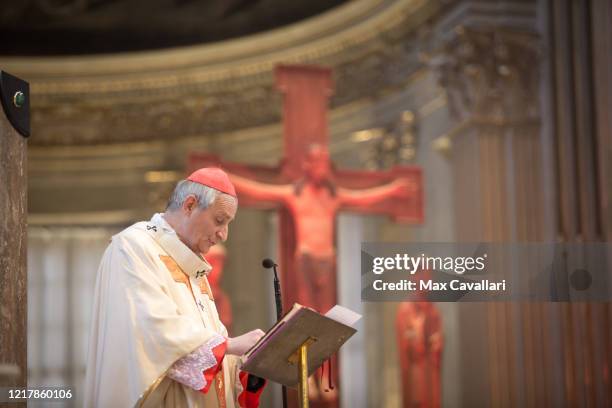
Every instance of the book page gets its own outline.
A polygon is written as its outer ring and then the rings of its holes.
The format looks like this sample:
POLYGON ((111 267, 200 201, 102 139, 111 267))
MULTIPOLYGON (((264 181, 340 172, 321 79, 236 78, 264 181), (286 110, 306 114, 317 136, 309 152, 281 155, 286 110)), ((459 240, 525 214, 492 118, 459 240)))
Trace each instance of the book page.
POLYGON ((325 314, 325 316, 336 321, 346 325, 350 327, 354 327, 354 324, 362 318, 363 316, 349 309, 339 305, 336 305, 325 314))

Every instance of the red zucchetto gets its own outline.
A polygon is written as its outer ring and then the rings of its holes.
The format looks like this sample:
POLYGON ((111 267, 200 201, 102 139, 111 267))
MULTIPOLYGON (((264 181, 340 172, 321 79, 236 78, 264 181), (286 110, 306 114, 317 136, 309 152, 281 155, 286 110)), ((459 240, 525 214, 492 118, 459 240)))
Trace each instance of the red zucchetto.
POLYGON ((212 188, 235 197, 237 197, 236 191, 227 174, 222 169, 214 167, 206 167, 195 171, 186 179, 212 188))

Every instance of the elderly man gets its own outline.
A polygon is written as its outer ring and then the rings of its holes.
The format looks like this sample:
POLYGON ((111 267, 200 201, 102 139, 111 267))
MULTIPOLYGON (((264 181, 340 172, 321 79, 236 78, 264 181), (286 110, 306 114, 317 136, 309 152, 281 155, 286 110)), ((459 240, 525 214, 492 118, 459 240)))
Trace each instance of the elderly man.
POLYGON ((234 219, 237 209, 236 192, 226 173, 217 168, 202 168, 177 184, 164 214, 155 214, 150 221, 137 223, 114 236, 102 259, 97 278, 86 378, 85 407, 257 407, 264 381, 239 370, 238 357, 255 344, 264 333, 258 329, 231 339, 220 321, 206 276, 212 268, 203 256, 214 244, 227 240, 229 223, 234 219))

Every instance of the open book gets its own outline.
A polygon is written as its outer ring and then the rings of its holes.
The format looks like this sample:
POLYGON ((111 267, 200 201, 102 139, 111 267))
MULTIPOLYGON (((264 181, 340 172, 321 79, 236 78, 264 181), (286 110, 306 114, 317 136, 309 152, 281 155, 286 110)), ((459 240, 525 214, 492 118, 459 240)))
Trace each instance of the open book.
POLYGON ((338 350, 356 331, 352 326, 362 317, 358 314, 342 306, 336 306, 323 316, 314 310, 295 303, 291 310, 278 322, 246 353, 241 358, 242 365, 241 369, 257 376, 291 387, 297 386, 298 380, 298 349, 305 342, 308 346, 308 371, 310 375, 338 350))

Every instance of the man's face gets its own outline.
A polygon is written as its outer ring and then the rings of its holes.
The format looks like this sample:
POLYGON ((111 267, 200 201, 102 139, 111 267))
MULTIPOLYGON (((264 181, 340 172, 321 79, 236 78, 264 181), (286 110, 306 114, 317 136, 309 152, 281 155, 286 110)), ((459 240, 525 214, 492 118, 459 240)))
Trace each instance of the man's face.
POLYGON ((312 181, 316 183, 320 183, 328 178, 330 173, 330 169, 329 154, 325 151, 321 149, 313 148, 308 154, 306 163, 305 168, 308 178, 312 181))
POLYGON ((227 239, 229 223, 234 219, 237 209, 237 201, 232 197, 225 194, 220 194, 208 208, 202 209, 196 206, 187 216, 183 238, 188 246, 196 253, 206 254, 212 246, 227 239))

